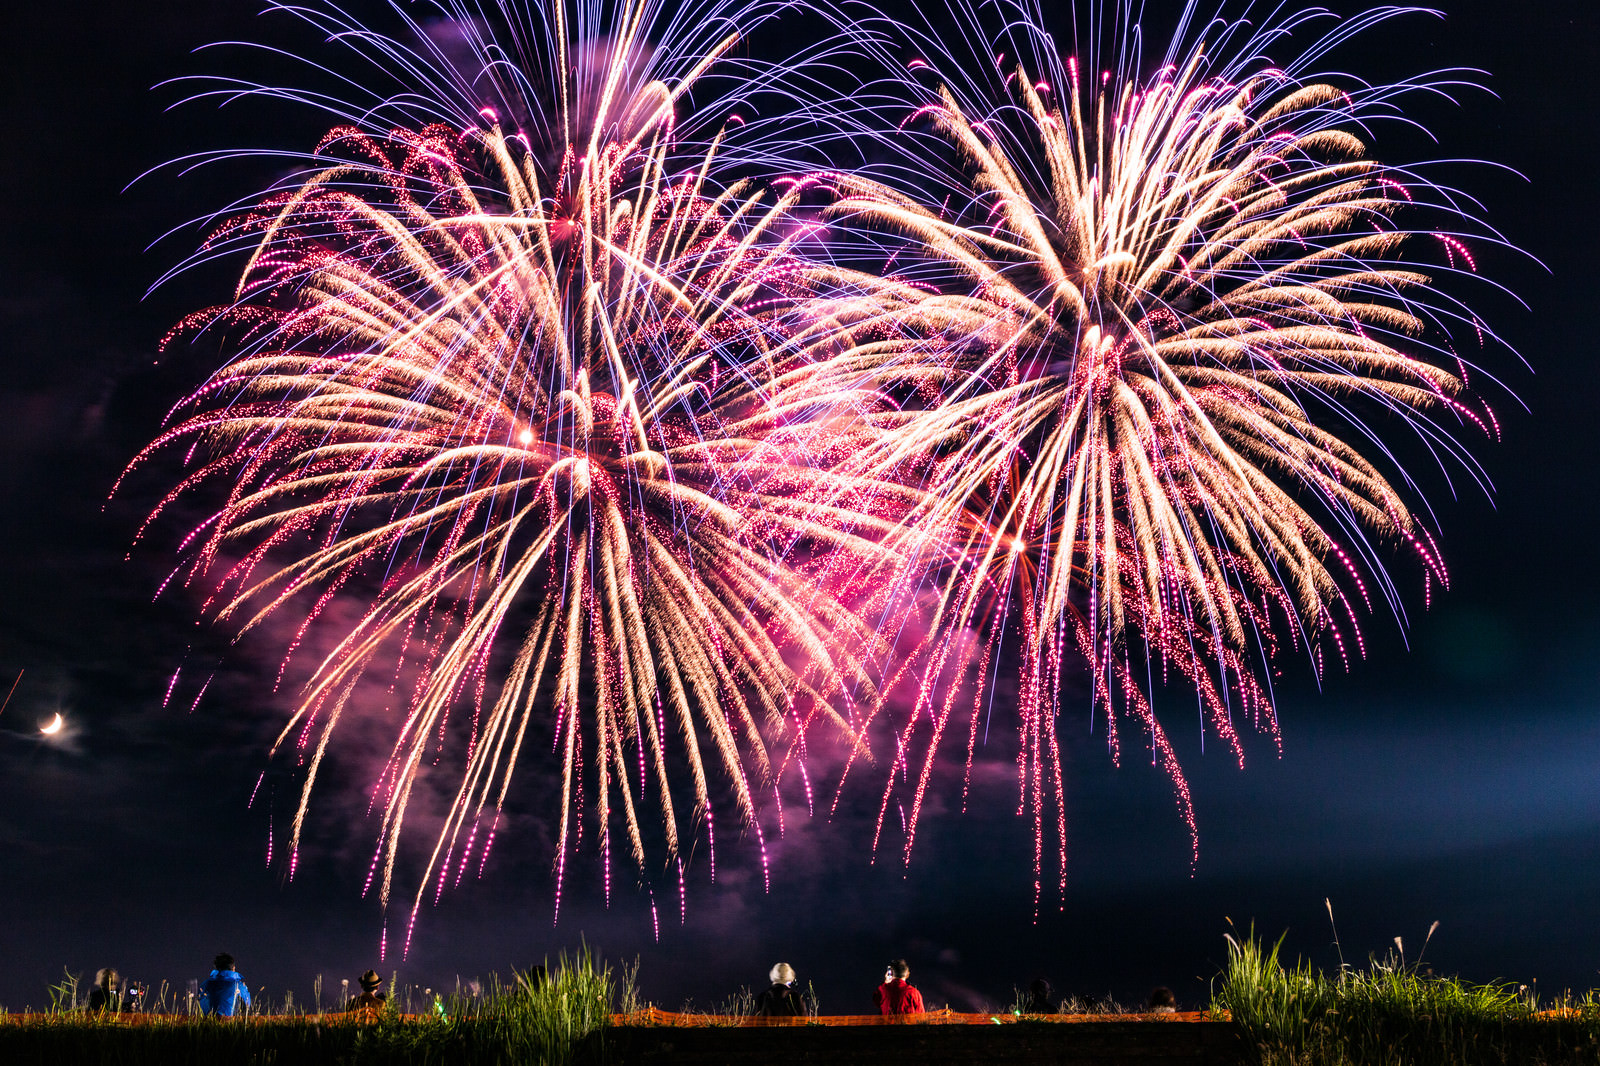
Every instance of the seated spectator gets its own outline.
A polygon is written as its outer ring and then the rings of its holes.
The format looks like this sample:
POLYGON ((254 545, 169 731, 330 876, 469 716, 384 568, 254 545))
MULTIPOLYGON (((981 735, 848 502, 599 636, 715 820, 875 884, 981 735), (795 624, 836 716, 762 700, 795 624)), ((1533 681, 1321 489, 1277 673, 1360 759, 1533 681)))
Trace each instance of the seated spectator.
POLYGON ((386 1006, 387 996, 377 990, 381 985, 381 978, 375 970, 369 969, 362 974, 359 980, 362 991, 360 995, 351 1000, 347 1010, 379 1012, 386 1006))
POLYGON ((760 994, 755 1001, 755 1014, 759 1017, 802 1017, 808 1014, 803 998, 793 986, 796 980, 796 973, 788 963, 780 962, 769 971, 771 986, 760 994))
POLYGON ((1022 1013, 1033 1014, 1052 1014, 1056 1012, 1056 1006, 1052 999, 1052 988, 1048 981, 1042 978, 1038 978, 1031 983, 1028 998, 1022 1008, 1022 1013))
POLYGON ((235 961, 230 954, 222 953, 214 958, 214 968, 202 986, 199 1000, 201 1008, 206 1014, 219 1017, 233 1017, 239 1003, 248 1008, 251 1004, 249 990, 241 975, 234 969, 235 961))
POLYGON ((1164 986, 1157 986, 1150 994, 1147 1007, 1147 1012, 1153 1014, 1170 1014, 1176 1012, 1176 1002, 1174 994, 1170 989, 1164 986))
POLYGON ((885 981, 875 990, 874 1000, 883 1015, 906 1015, 923 1013, 925 1008, 920 991, 909 983, 909 967, 904 959, 896 959, 891 962, 885 976, 885 981))
POLYGON ((118 1011, 127 1009, 131 1006, 119 990, 120 975, 115 968, 107 967, 96 972, 93 986, 89 994, 88 1007, 89 1011, 118 1011))

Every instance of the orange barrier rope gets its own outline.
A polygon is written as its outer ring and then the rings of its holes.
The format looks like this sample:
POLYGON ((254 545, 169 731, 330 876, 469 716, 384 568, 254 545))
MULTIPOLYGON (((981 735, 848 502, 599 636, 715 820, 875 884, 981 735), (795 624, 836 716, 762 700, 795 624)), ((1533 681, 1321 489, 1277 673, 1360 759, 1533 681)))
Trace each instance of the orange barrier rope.
MULTIPOLYGON (((78 1026, 86 1024, 124 1026, 190 1024, 274 1025, 279 1024, 321 1024, 334 1025, 375 1024, 380 1018, 376 1012, 331 1011, 321 1014, 314 1013, 283 1015, 252 1014, 230 1018, 213 1018, 200 1014, 145 1012, 93 1012, 76 1010, 58 1013, 36 1012, 10 1012, 0 1017, 0 1023, 40 1026, 56 1024, 78 1026)), ((397 1014, 392 1016, 400 1021, 415 1022, 432 1017, 424 1014, 397 1014)))
POLYGON ((910 1025, 976 1025, 1013 1024, 1018 1022, 1073 1023, 1143 1022, 1199 1022, 1228 1020, 1226 1013, 1188 1012, 1157 1014, 1094 1014, 1060 1015, 1034 1014, 1015 1015, 1008 1011, 992 1013, 962 1013, 944 1009, 912 1015, 830 1015, 811 1017, 748 1017, 729 1015, 667 1012, 652 1007, 626 1014, 612 1014, 612 1025, 624 1026, 693 1027, 755 1027, 816 1025, 839 1026, 910 1025))
MULTIPOLYGON (((1227 1013, 1189 1012, 1158 1014, 1085 1014, 1069 1015, 955 1012, 946 1008, 912 1015, 824 1015, 813 1017, 762 1017, 664 1011, 652 1007, 629 1013, 610 1015, 612 1025, 640 1027, 739 1027, 927 1025, 1000 1025, 1027 1022, 1091 1024, 1118 1022, 1187 1022, 1226 1021, 1227 1013)), ((150 1012, 86 1012, 10 1014, 3 1019, 14 1024, 48 1025, 52 1024, 136 1026, 150 1024, 237 1024, 241 1025, 314 1024, 340 1025, 373 1024, 379 1020, 378 1012, 368 1010, 286 1015, 253 1015, 218 1020, 201 1015, 165 1014, 150 1012)), ((398 1014, 390 1016, 405 1023, 428 1020, 431 1014, 398 1014)))

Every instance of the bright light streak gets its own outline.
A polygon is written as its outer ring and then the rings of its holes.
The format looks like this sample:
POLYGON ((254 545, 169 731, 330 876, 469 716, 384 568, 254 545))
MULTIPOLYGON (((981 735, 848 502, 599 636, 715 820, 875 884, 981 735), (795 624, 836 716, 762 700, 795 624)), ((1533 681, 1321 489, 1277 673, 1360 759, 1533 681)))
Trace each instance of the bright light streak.
MULTIPOLYGON (((219 228, 198 260, 235 249, 249 254, 232 304, 188 318, 179 331, 233 337, 230 361, 178 407, 173 424, 134 463, 173 447, 189 467, 156 514, 203 486, 224 486, 226 503, 192 530, 173 581, 210 588, 206 610, 244 632, 279 614, 298 619, 282 666, 317 648, 279 741, 307 768, 289 851, 295 855, 319 767, 344 716, 390 714, 395 742, 372 793, 381 826, 371 873, 386 904, 413 789, 441 761, 461 772, 419 884, 441 891, 475 858, 481 872, 518 762, 543 749, 561 783, 555 847, 557 911, 570 856, 592 848, 610 885, 615 832, 646 884, 648 822, 678 866, 703 826, 715 879, 711 793, 722 790, 768 866, 765 827, 783 832, 780 792, 795 770, 810 810, 810 745, 841 745, 839 784, 876 757, 885 772, 877 822, 899 811, 908 863, 941 743, 967 733, 965 799, 980 727, 1002 709, 1018 739, 1016 810, 1033 821, 1036 883, 1052 813, 1065 885, 1064 694, 1077 690, 1115 760, 1131 731, 1166 774, 1199 854, 1189 789, 1150 692, 1175 674, 1196 691, 1205 729, 1243 762, 1240 722, 1278 736, 1268 681, 1288 653, 1347 662, 1366 647, 1358 618, 1382 607, 1404 616, 1386 544, 1420 564, 1428 592, 1449 577, 1391 437, 1398 432, 1478 475, 1461 434, 1496 425, 1472 394, 1448 327, 1477 319, 1434 285, 1438 276, 1475 268, 1461 196, 1368 157, 1366 133, 1413 85, 1363 87, 1267 60, 1310 15, 1260 26, 1192 18, 1219 42, 1173 41, 1164 66, 1140 63, 1138 26, 1082 57, 1098 84, 1054 45, 1032 0, 999 0, 1011 13, 993 40, 840 24, 845 44, 881 61, 888 88, 806 112, 865 138, 903 184, 834 170, 754 180, 793 132, 765 106, 781 77, 694 103, 727 127, 688 143, 678 114, 689 89, 713 63, 748 63, 730 27, 759 9, 625 0, 613 6, 554 0, 544 40, 520 23, 497 41, 473 5, 446 2, 483 71, 447 71, 407 100, 433 100, 429 118, 330 129, 305 176, 219 228), (1016 706, 989 706, 1002 670, 1016 706), (883 42, 916 37, 910 63, 883 42), (892 116, 870 110, 897 92, 905 104, 892 116)), ((335 36, 384 63, 405 48, 361 31, 335 36)), ((1385 8, 1309 44, 1306 57, 1395 12, 1385 8)))

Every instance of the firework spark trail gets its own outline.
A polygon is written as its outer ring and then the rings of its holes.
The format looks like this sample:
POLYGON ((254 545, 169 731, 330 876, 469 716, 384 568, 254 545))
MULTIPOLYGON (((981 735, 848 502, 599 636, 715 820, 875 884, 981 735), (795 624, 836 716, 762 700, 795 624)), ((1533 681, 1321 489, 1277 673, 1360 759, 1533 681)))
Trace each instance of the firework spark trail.
POLYGON ((233 360, 173 411, 166 432, 133 463, 179 448, 186 470, 149 519, 199 491, 223 492, 223 504, 184 537, 173 581, 207 585, 206 612, 245 631, 284 611, 300 613, 278 680, 307 645, 324 648, 279 739, 306 771, 287 849, 292 861, 335 728, 377 677, 399 727, 371 799, 382 828, 369 877, 386 906, 416 785, 447 760, 462 769, 405 926, 408 946, 423 897, 486 863, 523 749, 546 741, 562 785, 553 872, 558 916, 570 858, 591 839, 609 901, 616 830, 655 907, 644 822, 653 806, 684 902, 683 836, 705 830, 714 881, 713 766, 768 871, 766 828, 784 831, 783 785, 814 807, 810 751, 829 734, 845 747, 830 813, 859 765, 885 771, 872 847, 896 810, 909 862, 942 745, 967 725, 963 810, 1002 674, 1015 670, 1016 812, 1031 822, 1037 912, 1052 832, 1058 891, 1067 877, 1063 696, 1078 674, 1114 762, 1129 722, 1166 775, 1198 855, 1193 800, 1151 692, 1175 674, 1196 691, 1202 726, 1243 762, 1239 721, 1278 737, 1268 678, 1286 653, 1364 655, 1361 613, 1405 610, 1385 563, 1391 543, 1421 560, 1426 595, 1449 580, 1386 421, 1483 482, 1461 435, 1497 425, 1471 397, 1448 328, 1483 324, 1432 279, 1477 268, 1463 234, 1501 243, 1459 207, 1467 198, 1366 156, 1365 132, 1409 91, 1449 89, 1457 74, 1377 87, 1315 72, 1329 50, 1399 12, 1377 8, 1309 41, 1285 67, 1267 60, 1318 14, 1211 20, 1189 2, 1160 67, 1146 66, 1132 4, 1095 5, 1064 59, 1033 0, 952 4, 953 37, 852 3, 803 5, 832 17, 840 32, 769 65, 737 53, 742 34, 791 5, 730 0, 565 0, 529 9, 446 0, 438 24, 394 7, 412 43, 367 30, 333 7, 283 8, 358 54, 398 89, 357 89, 349 101, 219 79, 197 95, 285 95, 336 114, 305 171, 215 218, 213 238, 178 269, 244 253, 234 304, 187 319, 174 334, 218 330, 233 343, 233 360), (833 103, 794 87, 820 85, 861 61, 894 66, 893 76, 833 103), (842 146, 890 162, 861 172, 805 170, 798 156, 842 146))
POLYGON ((782 321, 806 291, 848 279, 793 254, 805 226, 780 233, 798 196, 713 178, 720 139, 686 169, 674 171, 676 98, 733 39, 716 40, 675 86, 639 75, 643 24, 655 5, 625 5, 619 37, 561 39, 558 128, 542 127, 544 155, 483 112, 478 125, 333 129, 317 149, 321 170, 218 229, 212 246, 252 246, 234 305, 190 318, 185 328, 233 329, 240 353, 177 410, 175 423, 139 457, 181 445, 197 464, 150 518, 199 486, 228 485, 226 504, 186 538, 183 580, 212 579, 209 609, 245 632, 316 589, 288 657, 338 593, 368 600, 314 669, 277 744, 295 739, 306 773, 290 836, 293 854, 328 747, 365 674, 390 655, 416 678, 380 787, 380 900, 388 904, 409 802, 464 706, 471 709, 461 780, 420 880, 406 942, 431 879, 442 893, 454 860, 464 872, 486 816, 498 817, 530 728, 551 728, 563 782, 556 866, 557 895, 590 802, 609 889, 614 821, 642 875, 647 861, 640 806, 653 783, 668 854, 681 846, 668 753, 674 730, 692 783, 694 817, 710 819, 709 759, 721 765, 739 817, 759 832, 757 787, 780 782, 805 730, 822 720, 855 745, 853 727, 833 708, 874 702, 870 662, 880 640, 838 597, 889 560, 872 535, 903 488, 792 461, 792 453, 846 448, 838 431, 783 428, 785 403, 822 403, 803 383, 808 346, 782 321), (497 667, 496 651, 514 643, 510 666, 497 667))
MULTIPOLYGON (((925 506, 909 520, 966 532, 960 568, 945 583, 934 641, 961 641, 1001 611, 1020 667, 1018 783, 1041 856, 1046 773, 1061 779, 1056 727, 1066 660, 1084 662, 1116 757, 1118 710, 1141 723, 1154 761, 1166 770, 1195 843, 1192 801, 1173 750, 1130 669, 1137 656, 1179 672, 1198 690, 1208 726, 1242 759, 1235 714, 1276 735, 1276 715, 1252 660, 1277 661, 1280 629, 1320 665, 1324 639, 1343 657, 1365 647, 1357 610, 1371 610, 1373 589, 1403 623, 1403 609, 1377 543, 1401 541, 1419 558, 1427 581, 1447 579, 1441 558, 1404 497, 1378 464, 1393 460, 1381 422, 1395 421, 1482 480, 1457 432, 1493 423, 1468 401, 1444 329, 1475 318, 1431 286, 1431 275, 1455 272, 1455 236, 1440 237, 1450 263, 1431 263, 1419 237, 1469 223, 1450 192, 1370 159, 1356 131, 1393 112, 1397 95, 1432 83, 1341 89, 1305 72, 1332 47, 1396 11, 1372 12, 1313 42, 1288 69, 1270 65, 1264 51, 1313 16, 1293 15, 1256 30, 1241 22, 1211 22, 1212 48, 1186 39, 1193 3, 1159 71, 1146 71, 1129 33, 1116 38, 1114 71, 1098 62, 1093 31, 1082 38, 1098 80, 1058 54, 1035 4, 1006 3, 989 64, 962 62, 933 31, 891 22, 870 9, 844 27, 886 64, 902 64, 882 96, 847 118, 877 136, 902 159, 881 177, 833 173, 834 216, 885 246, 902 244, 903 284, 885 287, 880 311, 925 339, 883 345, 839 371, 910 399, 935 383, 938 397, 885 410, 880 438, 848 467, 858 473, 926 459, 925 506)), ((925 681, 897 741, 905 749, 926 710, 930 724, 919 801, 957 695, 932 714, 925 681)), ((977 28, 983 13, 958 2, 952 16, 977 28)), ((936 672, 946 653, 933 648, 922 661, 936 672)), ((881 800, 879 827, 896 788, 892 778, 881 800)), ((1129 7, 1108 11, 1133 26, 1129 7)))

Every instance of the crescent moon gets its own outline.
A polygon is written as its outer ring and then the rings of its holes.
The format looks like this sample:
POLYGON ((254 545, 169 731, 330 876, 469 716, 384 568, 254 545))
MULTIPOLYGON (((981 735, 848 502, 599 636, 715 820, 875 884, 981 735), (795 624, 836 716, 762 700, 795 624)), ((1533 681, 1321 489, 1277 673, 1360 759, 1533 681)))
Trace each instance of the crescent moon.
POLYGON ((49 735, 54 735, 60 732, 64 725, 64 719, 58 711, 50 722, 41 726, 39 730, 42 734, 49 735))

